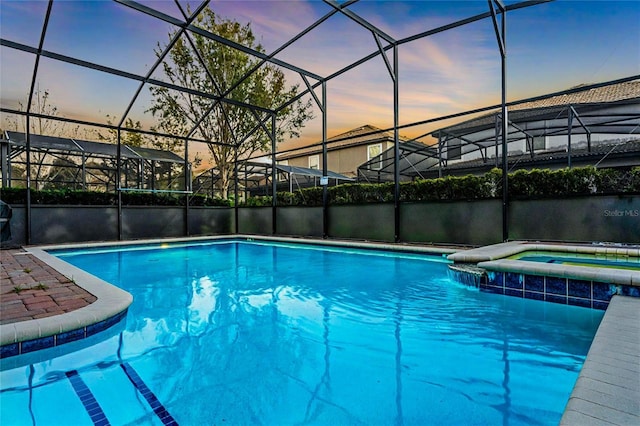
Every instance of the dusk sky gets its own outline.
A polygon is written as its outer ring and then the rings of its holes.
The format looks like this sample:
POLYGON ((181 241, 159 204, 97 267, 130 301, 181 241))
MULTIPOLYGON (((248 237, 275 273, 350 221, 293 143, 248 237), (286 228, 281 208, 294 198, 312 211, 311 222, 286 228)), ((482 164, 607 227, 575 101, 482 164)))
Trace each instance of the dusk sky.
MULTIPOLYGON (((515 100, 565 89, 581 84, 596 83, 640 74, 640 1, 558 1, 509 12, 507 17, 508 99, 515 100)), ((400 125, 498 103, 500 99, 500 56, 491 20, 486 19, 403 45, 399 48, 400 100, 400 125)), ((165 43, 173 27, 120 4, 108 1, 65 1, 55 0, 43 49, 145 76, 155 59, 153 50, 158 42, 165 43)), ((138 86, 138 82, 44 58, 40 62, 37 84, 40 89, 49 91, 51 103, 58 108, 58 115, 105 123, 107 113, 120 119, 138 86)), ((378 57, 327 83, 329 137, 367 123, 384 128, 393 126, 393 103, 391 79, 382 59, 378 57)), ((276 57, 324 77, 377 50, 372 34, 341 14, 336 14, 276 57)), ((488 11, 487 1, 374 1, 362 0, 349 8, 397 40, 488 11)), ((217 14, 250 24, 268 54, 332 9, 321 1, 234 1, 211 1, 210 6, 217 14)), ((3 39, 37 47, 47 2, 2 0, 0 4, 0 32, 3 39)), ((2 107, 17 108, 20 101, 25 105, 34 65, 34 56, 1 46, 0 90, 2 107)), ((151 105, 149 90, 145 86, 129 117, 143 122, 146 128, 154 124, 150 114, 143 112, 151 105)), ((147 0, 141 3, 178 18, 182 16, 173 1, 147 0)), ((308 124, 299 143, 313 143, 321 138, 320 119, 308 124)), ((435 127, 423 126, 402 131, 402 135, 415 136, 435 127)), ((288 80, 293 84, 302 82, 297 75, 287 72, 288 80)), ((2 114, 2 128, 6 125, 7 114, 2 114)), ((153 76, 162 80, 161 72, 153 76)))

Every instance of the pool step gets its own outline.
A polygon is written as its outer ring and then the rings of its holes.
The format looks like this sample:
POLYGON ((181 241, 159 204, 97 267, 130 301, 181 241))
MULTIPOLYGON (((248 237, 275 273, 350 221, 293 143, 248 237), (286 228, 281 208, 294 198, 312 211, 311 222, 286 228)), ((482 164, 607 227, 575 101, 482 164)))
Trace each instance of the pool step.
POLYGON ((73 370, 66 373, 68 379, 95 426, 106 426, 112 424, 139 423, 146 418, 157 417, 154 423, 159 420, 164 426, 178 426, 177 422, 149 388, 136 371, 129 363, 119 363, 83 372, 73 370), (153 410, 153 415, 149 411, 149 407, 153 410))

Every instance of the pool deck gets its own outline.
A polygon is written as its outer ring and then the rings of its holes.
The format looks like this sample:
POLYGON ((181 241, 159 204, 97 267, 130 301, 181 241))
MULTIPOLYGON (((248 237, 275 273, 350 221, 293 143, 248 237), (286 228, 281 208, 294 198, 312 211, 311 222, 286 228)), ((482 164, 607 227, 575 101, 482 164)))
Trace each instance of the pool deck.
POLYGON ((620 296, 615 295, 612 299, 597 332, 563 415, 560 425, 640 425, 640 298, 620 296))
POLYGON ((37 247, 30 247, 20 251, 2 250, 2 293, 0 297, 0 304, 3 320, 0 324, 0 344, 3 356, 9 354, 22 353, 22 342, 33 342, 37 345, 43 344, 42 339, 52 336, 53 345, 57 345, 58 337, 66 333, 74 334, 89 327, 101 324, 126 311, 133 299, 130 294, 86 272, 67 263, 37 247), (26 288, 18 292, 15 291, 14 287, 26 288))
POLYGON ((0 324, 5 324, 42 318, 63 314, 87 306, 96 301, 97 298, 51 267, 23 249, 9 249, 0 251, 0 298, 2 302, 0 313, 0 324))
MULTIPOLYGON (((2 291, 0 301, 0 341, 2 345, 34 339, 83 327, 102 321, 127 309, 132 300, 129 294, 49 254, 45 250, 53 246, 41 247, 28 247, 22 250, 2 250, 2 291), (46 303, 43 312, 37 308, 36 296, 46 303), (15 288, 39 287, 33 290, 14 291, 15 288), (56 296, 63 293, 68 297, 56 296)), ((560 425, 640 425, 640 298, 615 295, 612 299, 597 332, 563 415, 560 425)), ((476 249, 465 251, 427 246, 317 240, 305 240, 312 243, 359 248, 411 251, 433 254, 450 254, 459 261, 478 263, 493 261, 503 256, 506 251, 521 250, 513 243, 491 246, 483 252, 476 249)), ((287 242, 304 242, 298 238, 259 237, 239 235, 232 238, 287 242)), ((184 241, 184 239, 137 241, 127 244, 135 244, 184 241)), ((107 244, 83 244, 82 247, 102 246, 107 244)), ((629 281, 640 286, 640 281, 629 281)), ((195 241, 209 237, 190 239, 195 241)))

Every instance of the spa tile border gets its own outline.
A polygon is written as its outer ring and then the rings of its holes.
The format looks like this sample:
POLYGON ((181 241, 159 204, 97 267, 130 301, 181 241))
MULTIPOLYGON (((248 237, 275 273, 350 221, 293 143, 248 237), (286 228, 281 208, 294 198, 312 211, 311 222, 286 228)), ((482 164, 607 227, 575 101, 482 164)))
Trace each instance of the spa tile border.
POLYGON ((487 271, 486 275, 480 279, 479 288, 482 291, 509 296, 584 307, 602 310, 606 310, 612 297, 618 295, 640 298, 640 287, 613 283, 563 277, 528 274, 506 271, 487 271))

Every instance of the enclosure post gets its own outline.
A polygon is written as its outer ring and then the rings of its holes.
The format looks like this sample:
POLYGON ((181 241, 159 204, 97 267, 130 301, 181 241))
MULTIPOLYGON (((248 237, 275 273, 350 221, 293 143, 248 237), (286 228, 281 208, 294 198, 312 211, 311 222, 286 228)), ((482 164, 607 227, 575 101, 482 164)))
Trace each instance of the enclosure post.
POLYGON ((502 9, 502 26, 501 37, 503 49, 501 51, 501 101, 502 121, 501 125, 502 129, 502 164, 503 174, 502 178, 503 188, 503 212, 502 216, 503 228, 503 241, 507 241, 509 238, 508 226, 509 208, 508 185, 508 113, 506 105, 507 79, 506 46, 506 10, 502 9))
POLYGON ((277 234, 277 227, 276 218, 277 214, 276 210, 277 202, 277 181, 276 158, 276 117, 275 113, 271 113, 271 135, 272 167, 272 234, 275 235, 277 234))
POLYGON ((572 166, 571 161, 572 148, 571 144, 572 134, 573 110, 570 105, 568 108, 568 125, 567 134, 568 140, 567 151, 568 167, 570 170, 572 166))
MULTIPOLYGON (((189 164, 188 157, 189 153, 188 148, 188 144, 189 140, 185 138, 184 164, 184 174, 185 206, 184 227, 186 236, 190 236, 189 217, 189 198, 190 194, 189 194, 191 183, 191 177, 189 164)), ((172 189, 169 185, 167 189, 172 189)), ((172 167, 170 164, 170 168, 172 167)))
POLYGON ((10 182, 9 177, 10 175, 9 170, 11 170, 10 155, 10 151, 11 147, 10 143, 0 145, 0 166, 2 170, 2 188, 6 188, 10 187, 10 182))
POLYGON ((31 244, 31 207, 32 209, 31 200, 31 157, 30 134, 30 117, 29 113, 26 117, 26 153, 27 157, 26 166, 26 200, 25 223, 25 233, 26 231, 25 240, 27 245, 31 244))
POLYGON ((506 53, 506 8, 501 0, 488 0, 488 3, 501 57, 501 111, 502 169, 502 236, 503 241, 508 241, 508 217, 509 213, 508 204, 508 145, 508 114, 506 104, 506 80, 507 76, 506 53), (501 10, 501 26, 499 29, 494 5, 494 1, 501 10))
MULTIPOLYGON (((238 146, 237 142, 234 146, 234 228, 235 234, 239 234, 239 226, 238 219, 239 221, 238 198, 238 146)), ((247 197, 246 192, 247 185, 246 172, 246 166, 245 169, 245 198, 247 197)), ((213 180, 213 173, 212 175, 212 182, 213 180)))
POLYGON ((123 233, 122 218, 122 192, 120 187, 121 181, 121 130, 118 126, 117 133, 117 142, 116 165, 116 183, 115 188, 117 196, 117 220, 118 236, 118 240, 122 240, 123 233))
POLYGON ((443 143, 441 134, 442 133, 438 132, 438 177, 441 178, 442 176, 442 143, 443 143))
POLYGON ((30 128, 30 120, 31 108, 39 66, 39 62, 43 48, 44 41, 52 8, 53 1, 49 0, 40 38, 39 45, 35 60, 27 105, 26 124, 26 153, 27 157, 26 172, 26 201, 25 224, 25 240, 27 245, 31 244, 31 222, 32 216, 31 207, 31 151, 30 128))
POLYGON ((400 242, 400 198, 399 181, 400 177, 399 172, 399 136, 398 132, 399 120, 399 89, 398 80, 399 76, 398 67, 398 48, 397 44, 394 44, 393 51, 393 59, 394 63, 393 68, 393 89, 394 111, 394 242, 400 242))
MULTIPOLYGON (((327 175, 328 163, 327 165, 328 159, 326 143, 327 133, 327 122, 326 99, 326 82, 322 80, 322 106, 321 104, 322 112, 322 145, 323 167, 323 176, 326 177, 327 175)), ((322 198, 323 212, 323 238, 327 239, 329 235, 328 228, 329 230, 328 201, 328 184, 323 186, 323 194, 322 198)))
MULTIPOLYGON (((150 178, 151 176, 150 183, 150 189, 153 191, 157 190, 156 189, 155 174, 156 173, 155 166, 155 161, 151 159, 150 164, 150 178)), ((168 187, 170 182, 167 182, 168 187)))
POLYGON ((84 150, 82 153, 82 186, 83 190, 86 190, 86 158, 84 150))
POLYGON ((496 114, 495 119, 495 166, 496 168, 500 167, 499 160, 499 136, 501 133, 501 125, 499 121, 499 119, 500 119, 498 114, 496 114))

